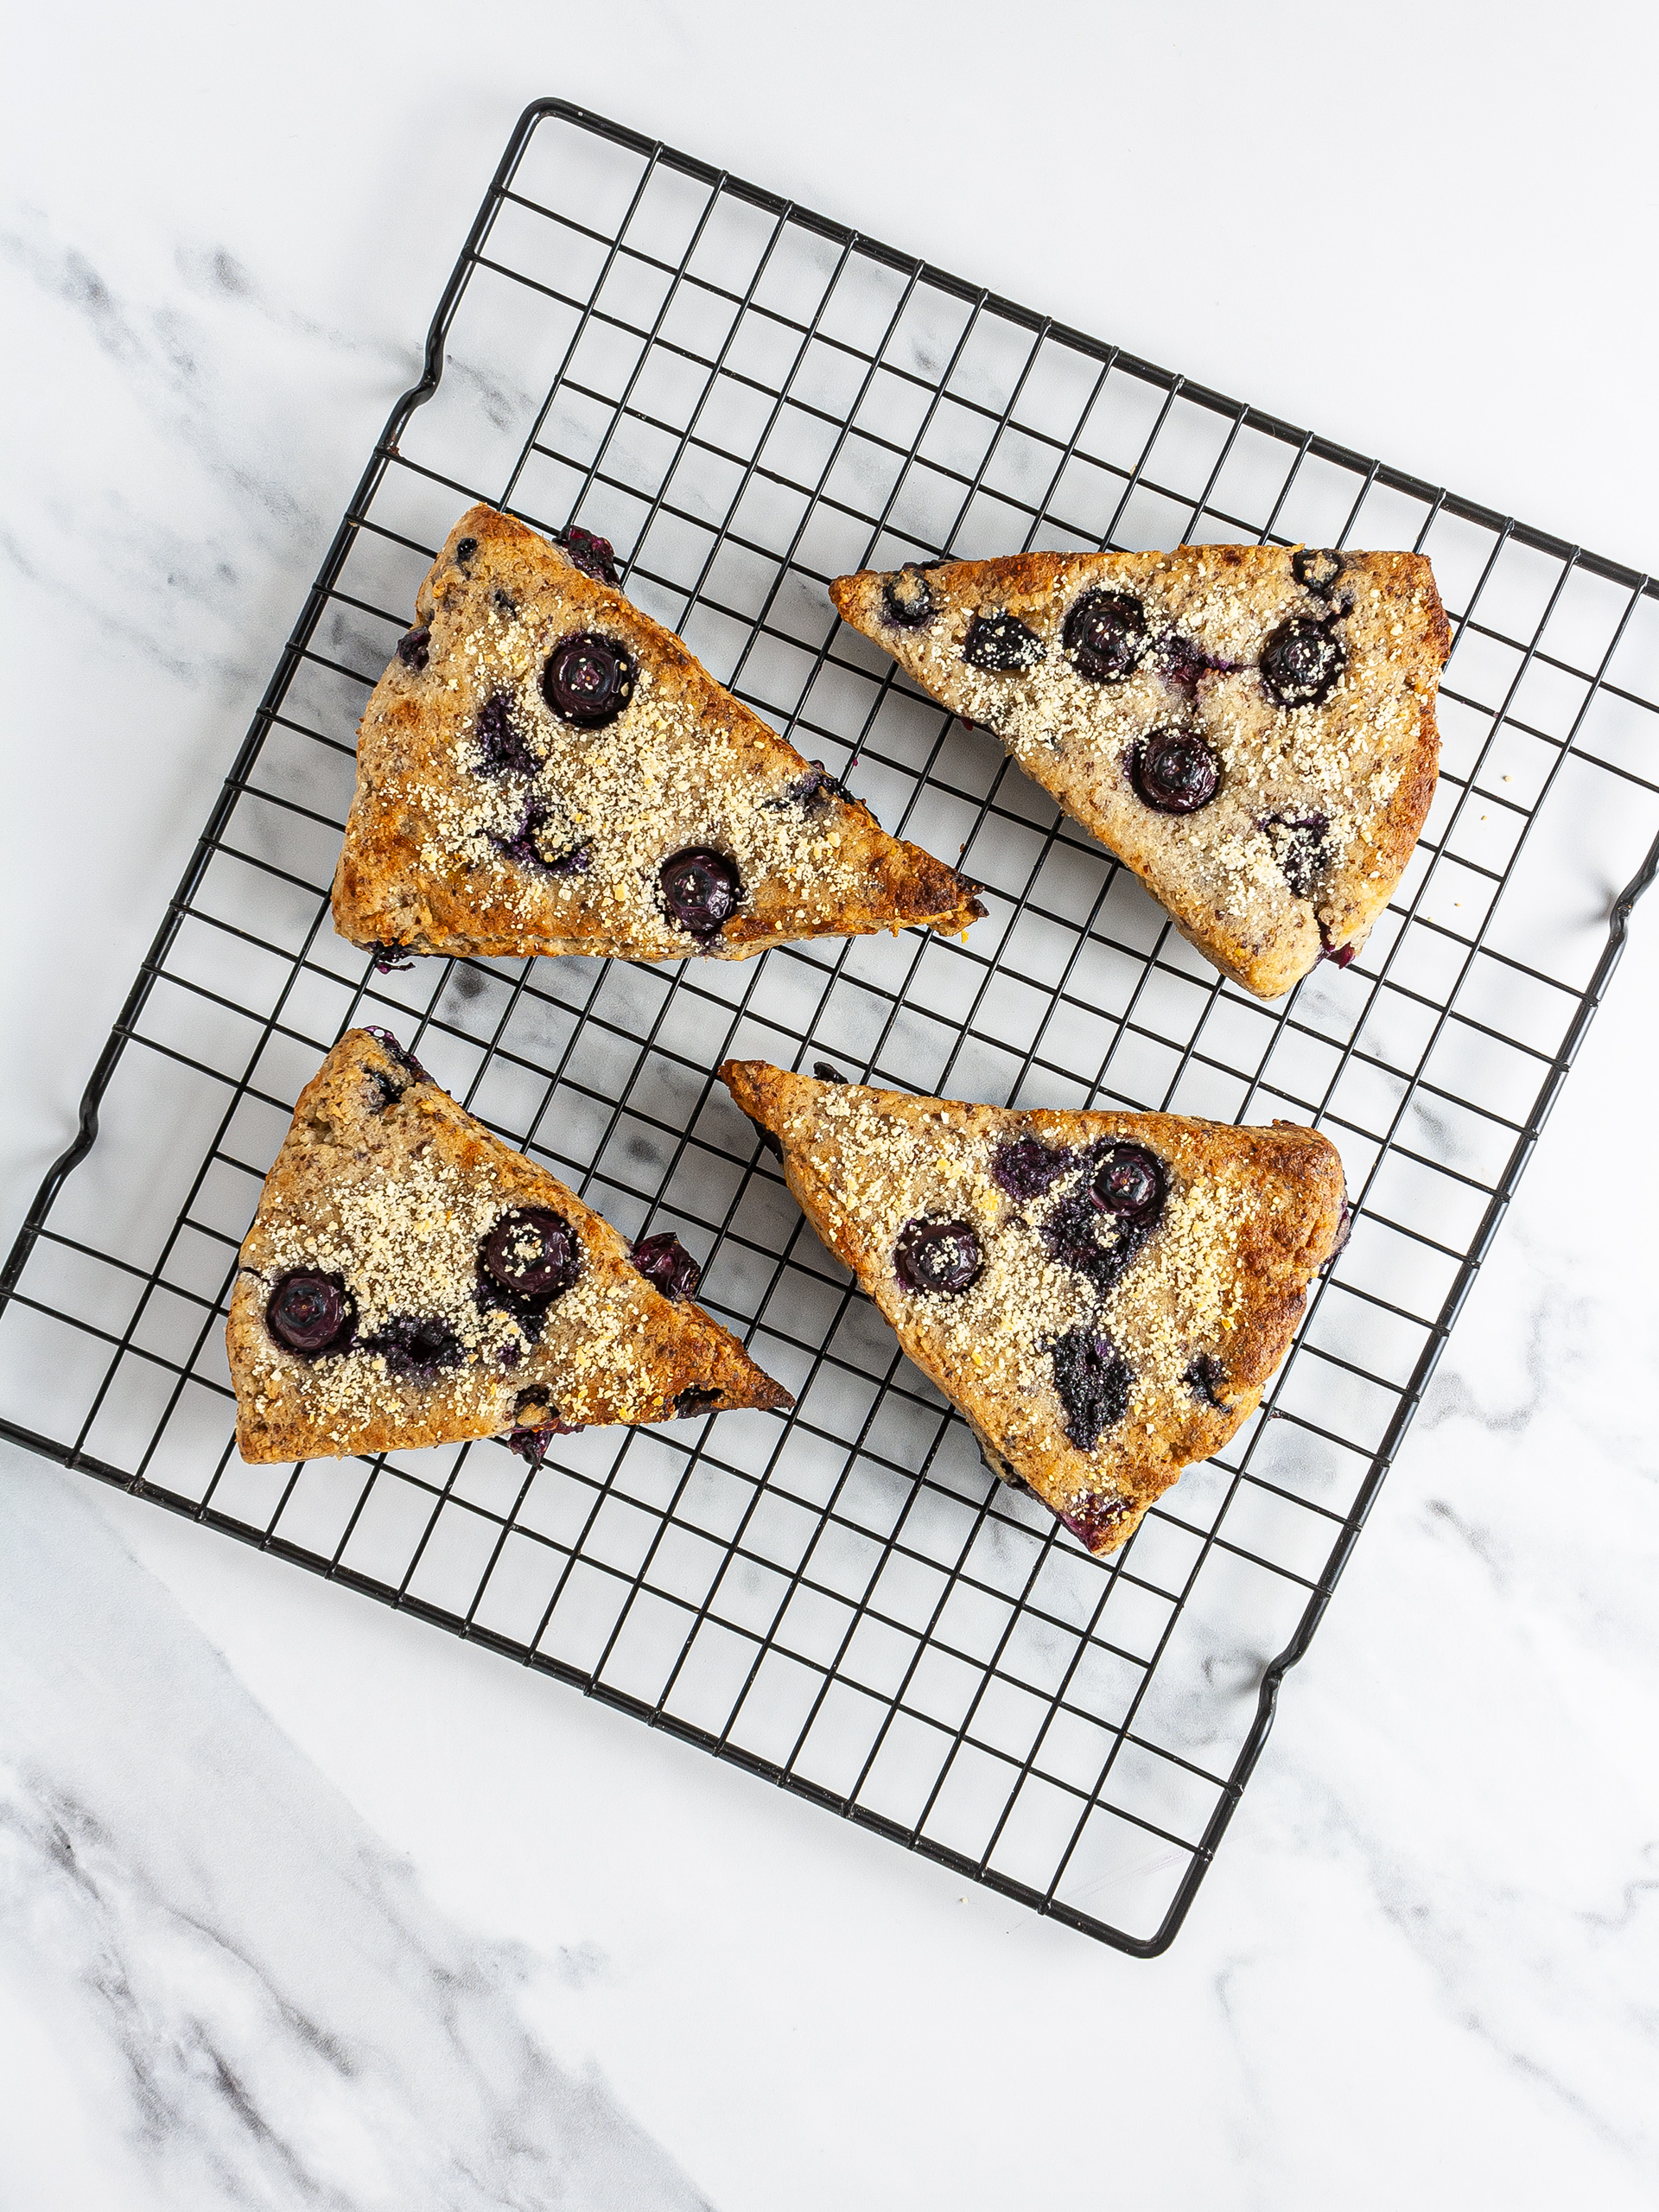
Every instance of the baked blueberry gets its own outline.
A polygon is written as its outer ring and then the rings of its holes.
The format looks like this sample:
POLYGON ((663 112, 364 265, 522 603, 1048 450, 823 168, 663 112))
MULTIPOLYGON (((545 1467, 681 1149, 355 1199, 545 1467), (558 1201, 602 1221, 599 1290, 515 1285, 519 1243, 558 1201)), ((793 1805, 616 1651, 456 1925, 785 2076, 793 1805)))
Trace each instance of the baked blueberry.
POLYGON ((562 641, 550 656, 543 671, 541 691, 548 705, 560 718, 576 728, 592 729, 609 724, 625 710, 632 698, 635 679, 634 664, 626 651, 614 641, 594 633, 582 633, 562 641))
POLYGON ((957 1295, 966 1292, 979 1277, 984 1260, 976 1231, 966 1221, 919 1217, 905 1224, 894 1248, 894 1266, 900 1281, 912 1291, 957 1295))
POLYGON ((1067 1437, 1078 1451, 1091 1452, 1102 1433, 1124 1417, 1133 1384, 1134 1375, 1109 1338, 1083 1326, 1069 1331, 1054 1344, 1052 1355, 1056 1389, 1061 1402, 1067 1437))
POLYGON ((1133 1511, 1128 1501, 1110 1494, 1095 1494, 1077 1500, 1071 1510, 1058 1516, 1065 1527, 1090 1551, 1133 1511))
POLYGON ((1149 1230, 1161 1213, 1167 1192, 1167 1177, 1162 1163, 1151 1150, 1136 1143, 1121 1142, 1109 1145, 1100 1154, 1089 1185, 1090 1198, 1100 1210, 1140 1230, 1149 1230))
POLYGON ((1343 563, 1340 556, 1333 550, 1302 547, 1292 557, 1292 570, 1296 582, 1319 596, 1328 598, 1341 572, 1343 563))
POLYGON ((563 550, 574 565, 590 578, 613 587, 620 583, 612 543, 572 522, 553 535, 553 542, 563 550))
POLYGON ((839 1085, 845 1085, 849 1079, 826 1060, 819 1059, 814 1062, 811 1070, 814 1078, 839 1085))
POLYGON ((701 1280, 701 1267, 673 1233, 665 1232, 638 1240, 630 1249, 630 1259, 634 1268, 665 1297, 675 1302, 695 1295, 701 1280))
POLYGON ((1332 859, 1327 836, 1329 818, 1319 812, 1301 817, 1272 817, 1263 825, 1290 890, 1298 899, 1312 898, 1332 859))
POLYGON ((1004 613, 995 616, 975 615, 962 647, 964 658, 970 665, 987 671, 1001 673, 1026 671, 1038 665, 1046 657, 1046 649, 1040 639, 1021 621, 1004 613))
POLYGON ((374 969, 381 974, 411 969, 415 964, 411 958, 400 957, 407 949, 395 943, 378 940, 369 946, 374 969))
POLYGON ((1010 1196, 1022 1200, 1040 1195, 1071 1166, 1071 1155, 1065 1150, 1050 1147, 1033 1136, 1024 1135, 1006 1141, 996 1148, 989 1163, 992 1179, 1010 1196))
POLYGON ((411 629, 400 640, 397 648, 397 658, 407 667, 417 672, 425 669, 428 664, 430 633, 430 625, 426 625, 411 629))
POLYGON ((383 1027, 370 1026, 366 1032, 379 1042, 387 1054, 415 1080, 427 1081, 431 1079, 422 1064, 412 1052, 404 1048, 391 1033, 383 1027))
POLYGON ((1149 806, 1160 812, 1183 815, 1195 812, 1211 802, 1219 787, 1222 766, 1215 753, 1202 737, 1192 732, 1167 728, 1154 730, 1136 747, 1131 759, 1131 779, 1138 796, 1149 806))
POLYGON ((478 713, 474 736, 480 750, 480 766, 486 773, 533 774, 538 764, 530 751, 514 716, 511 695, 498 691, 487 697, 478 713))
POLYGON ((1149 643, 1145 613, 1139 601, 1128 593, 1093 590, 1084 593, 1070 609, 1063 629, 1065 652, 1077 674, 1096 683, 1119 683, 1131 677, 1144 658, 1149 643))
POLYGON ((501 837, 491 830, 485 833, 504 858, 531 869, 562 878, 587 870, 591 862, 591 842, 586 839, 569 845, 552 819, 549 809, 541 801, 531 800, 519 826, 511 837, 501 837))
POLYGON ((455 1332, 441 1316, 392 1315, 375 1335, 359 1339, 359 1350, 383 1357, 389 1373, 401 1381, 430 1382, 442 1370, 461 1363, 464 1350, 455 1332))
POLYGON ((1056 1261, 1084 1275, 1101 1297, 1109 1294, 1144 1243, 1147 1231, 1140 1223, 1104 1215, 1088 1183, 1082 1180, 1051 1206, 1039 1230, 1045 1244, 1056 1261))
POLYGON ((933 619, 937 609, 925 569, 939 564, 933 563, 924 564, 906 563, 883 586, 882 602, 884 618, 895 626, 909 629, 923 626, 933 619))
POLYGON ((814 761, 804 774, 795 780, 784 792, 763 803, 773 810, 791 806, 800 806, 810 812, 821 811, 833 800, 847 798, 846 791, 840 779, 830 773, 821 762, 814 761))
POLYGON ((543 1207, 514 1209, 505 1214, 483 1241, 479 1254, 480 1268, 490 1281, 512 1298, 531 1303, 548 1303, 574 1286, 581 1272, 581 1243, 573 1228, 556 1213, 543 1207))
POLYGON ((454 556, 458 564, 466 565, 476 553, 478 542, 475 537, 468 536, 457 542, 454 550, 454 556))
POLYGON ((710 848, 694 848, 677 853, 663 862, 658 875, 662 901, 670 920, 701 943, 713 943, 740 904, 742 894, 741 880, 734 863, 710 848))
POLYGON ((1184 1378, 1188 1386, 1201 1401, 1214 1409, 1224 1413, 1233 1412, 1233 1406, 1220 1395, 1226 1386, 1226 1376, 1221 1363, 1211 1354, 1199 1354, 1188 1364, 1184 1378))
POLYGON ((1277 706, 1293 708, 1319 703, 1333 690, 1345 667, 1345 651, 1330 626, 1331 620, 1295 616, 1279 626, 1268 639, 1260 659, 1260 673, 1264 690, 1277 706))
POLYGON ((723 1392, 718 1389, 692 1387, 680 1392, 674 1400, 674 1418, 690 1418, 714 1409, 723 1402, 723 1392))
POLYGON ((266 1306, 266 1323, 272 1335, 290 1351, 312 1359, 331 1350, 344 1349, 350 1338, 355 1319, 355 1304, 340 1275, 300 1270, 286 1274, 274 1287, 266 1306))

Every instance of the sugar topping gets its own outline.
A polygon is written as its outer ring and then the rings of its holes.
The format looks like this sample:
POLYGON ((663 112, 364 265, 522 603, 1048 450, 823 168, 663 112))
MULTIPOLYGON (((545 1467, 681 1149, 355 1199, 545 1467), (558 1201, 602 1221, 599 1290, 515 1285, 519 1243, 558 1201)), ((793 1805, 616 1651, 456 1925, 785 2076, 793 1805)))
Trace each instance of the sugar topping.
POLYGON ((791 883, 801 902, 793 917, 804 932, 862 880, 852 861, 845 803, 804 781, 802 765, 705 708, 694 691, 663 679, 640 619, 584 582, 556 573, 530 588, 515 570, 516 597, 495 587, 483 562, 472 579, 448 583, 435 613, 428 672, 405 678, 395 666, 388 680, 428 702, 435 684, 445 735, 439 773, 424 775, 407 793, 419 817, 419 868, 441 880, 461 868, 481 934, 525 929, 569 936, 594 919, 645 957, 683 956, 700 942, 664 912, 657 880, 663 861, 688 848, 711 848, 736 863, 745 912, 757 886, 791 883), (609 632, 636 662, 632 696, 620 715, 601 728, 579 728, 551 710, 540 689, 550 653, 570 634, 609 632), (528 828, 535 853, 559 866, 556 874, 524 855, 528 828), (504 749, 495 727, 505 711, 515 742, 504 749))
POLYGON ((1073 1164, 1033 1198, 1011 1198, 991 1178, 991 1157, 1000 1144, 1027 1126, 1018 1114, 982 1108, 920 1116, 887 1108, 868 1091, 850 1086, 824 1090, 783 1126, 789 1149, 820 1175, 878 1266, 907 1221, 931 1212, 969 1221, 980 1241, 984 1263, 972 1287, 957 1296, 913 1291, 893 1273, 884 1297, 907 1331, 957 1371, 973 1370, 998 1408, 992 1440, 1020 1471, 1064 1462, 1068 1495, 1091 1496, 1151 1456, 1142 1440, 1187 1423, 1196 1405, 1186 1370, 1202 1354, 1225 1364, 1243 1302, 1239 1227, 1249 1185, 1243 1169, 1185 1178, 1166 1160, 1170 1189, 1158 1225, 1106 1295, 1050 1251, 1040 1226, 1082 1182, 1089 1168, 1073 1164), (1086 1455, 1069 1446, 1054 1376, 1052 1347, 1068 1331, 1083 1325, 1107 1336, 1134 1374, 1127 1414, 1086 1455))

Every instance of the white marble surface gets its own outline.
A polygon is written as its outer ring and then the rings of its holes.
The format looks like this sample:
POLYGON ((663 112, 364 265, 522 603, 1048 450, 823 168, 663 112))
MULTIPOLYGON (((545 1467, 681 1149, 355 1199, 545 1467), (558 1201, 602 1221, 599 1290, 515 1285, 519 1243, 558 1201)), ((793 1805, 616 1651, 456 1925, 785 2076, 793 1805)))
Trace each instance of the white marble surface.
MULTIPOLYGON (((9 1454, 0 1478, 0 2202, 22 2212, 100 2207, 861 2205, 1644 2206, 1656 2199, 1659 1820, 1654 1778, 1658 1172, 1642 1133, 1655 1080, 1659 910, 1641 916, 1630 955, 1185 1931, 1160 1963, 1122 1960, 480 1653, 44 1465, 9 1454)), ((844 10, 839 34, 757 7, 494 8, 467 21, 434 6, 119 10, 96 0, 14 32, 6 91, 7 724, 4 1235, 72 1121, 74 1098, 390 399, 513 114, 536 92, 578 97, 1126 342, 1630 560, 1653 557, 1659 468, 1644 387, 1655 344, 1645 96, 1656 54, 1645 10, 844 10), (1272 278, 1284 218, 1241 205, 1241 175, 1299 207, 1321 273, 1310 289, 1272 278), (998 190, 1040 153, 1056 178, 1033 237, 998 190), (1601 364, 1603 404, 1563 410, 1586 359, 1601 364)))

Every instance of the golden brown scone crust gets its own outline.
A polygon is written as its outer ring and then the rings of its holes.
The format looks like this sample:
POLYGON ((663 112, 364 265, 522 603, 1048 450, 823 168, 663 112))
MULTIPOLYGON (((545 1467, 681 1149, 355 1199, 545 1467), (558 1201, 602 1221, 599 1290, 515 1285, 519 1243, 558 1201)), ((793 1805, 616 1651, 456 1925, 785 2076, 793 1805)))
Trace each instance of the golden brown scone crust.
POLYGON ((1173 1115, 1010 1110, 819 1082, 758 1062, 727 1062, 719 1071, 741 1110, 781 1145, 785 1180, 821 1239, 875 1301, 909 1356, 968 1417, 995 1472, 1027 1485, 1099 1555, 1117 1548, 1184 1467, 1218 1451, 1255 1409, 1290 1344, 1313 1278, 1337 1248, 1346 1213, 1341 1159, 1324 1136, 1298 1125, 1239 1128, 1173 1115), (1049 1147, 1077 1151, 1106 1139, 1130 1141, 1155 1152, 1171 1179, 1162 1221, 1104 1300, 1044 1253, 1034 1223, 1054 1199, 1046 1192, 1025 1216, 986 1173, 990 1151, 1012 1137, 1035 1137, 1049 1147), (1051 1368, 1054 1334, 1077 1325, 1106 1332, 1137 1375, 1125 1414, 1084 1452, 1069 1440, 1051 1368), (905 1287, 893 1265, 895 1235, 902 1221, 927 1212, 970 1221, 987 1253, 981 1281, 962 1299, 918 1295, 905 1287), (1216 1361, 1217 1406, 1185 1380, 1185 1370, 1200 1357, 1216 1361))
MULTIPOLYGON (((893 575, 869 570, 834 581, 830 596, 843 619, 871 638, 941 703, 990 729, 1060 804, 1138 874, 1185 936, 1226 975, 1263 998, 1284 994, 1323 957, 1357 951, 1397 886, 1427 815, 1438 777, 1437 684, 1451 639, 1428 560, 1402 552, 1344 553, 1328 590, 1304 586, 1291 566, 1299 549, 1191 545, 1169 553, 1035 554, 941 566, 922 573, 934 607, 931 618, 909 628, 888 620, 884 594, 893 575), (1094 684, 1078 675, 1064 651, 1064 620, 1079 596, 1088 590, 1128 594, 1141 600, 1154 640, 1183 640, 1222 669, 1153 648, 1126 682, 1094 684), (1129 772, 1135 745, 1154 728, 1194 729, 1221 758, 1224 779, 1215 800, 1190 816, 1161 815, 1138 798, 1129 772), (1344 673, 1326 701, 1287 710, 1268 697, 1256 669, 1264 644, 1281 622, 1297 618, 1328 623, 1347 654, 1344 673), (1027 626, 1046 649, 1034 669, 997 675, 969 666, 961 648, 975 616, 1004 613, 1027 626), (1281 856, 1300 822, 1328 819, 1323 857, 1304 895, 1293 890, 1281 856)), ((913 595, 918 571, 904 571, 900 589, 913 595)))
POLYGON ((557 1179, 507 1147, 369 1030, 344 1035, 302 1093, 241 1251, 226 1332, 242 1458, 257 1463, 390 1451, 538 1428, 676 1418, 675 1402, 686 1390, 718 1393, 718 1408, 788 1407, 791 1397, 755 1365, 736 1339, 692 1302, 670 1300, 632 1266, 623 1237, 557 1179), (391 1311, 439 1312, 468 1332, 480 1324, 474 1296, 478 1240, 510 1209, 548 1207, 579 1236, 583 1264, 576 1284, 548 1308, 538 1338, 526 1349, 497 1334, 467 1344, 466 1361, 425 1382, 397 1379, 381 1357, 354 1350, 308 1361, 284 1348, 265 1325, 265 1306, 278 1279, 296 1268, 341 1274, 359 1303, 358 1335, 373 1334, 391 1311), (503 1342, 522 1353, 509 1369, 500 1363, 503 1342))
POLYGON ((812 765, 709 675, 680 640, 525 525, 480 505, 461 516, 418 592, 417 625, 430 626, 424 668, 394 658, 369 700, 359 729, 356 787, 333 890, 335 927, 355 944, 480 957, 575 953, 661 960, 697 953, 738 959, 785 942, 921 925, 957 933, 984 912, 967 880, 916 846, 887 836, 862 804, 822 789, 809 807, 787 802, 812 765), (639 671, 632 701, 609 728, 573 734, 542 701, 539 673, 560 640, 595 632, 624 645, 639 671), (669 919, 655 894, 656 868, 672 853, 709 845, 738 860, 747 896, 712 944, 704 946, 669 919), (589 865, 569 875, 550 875, 501 855, 498 844, 534 803, 567 823, 569 844, 590 843, 589 865), (538 779, 479 774, 474 748, 480 708, 494 695, 508 696, 531 752, 544 755, 538 779))

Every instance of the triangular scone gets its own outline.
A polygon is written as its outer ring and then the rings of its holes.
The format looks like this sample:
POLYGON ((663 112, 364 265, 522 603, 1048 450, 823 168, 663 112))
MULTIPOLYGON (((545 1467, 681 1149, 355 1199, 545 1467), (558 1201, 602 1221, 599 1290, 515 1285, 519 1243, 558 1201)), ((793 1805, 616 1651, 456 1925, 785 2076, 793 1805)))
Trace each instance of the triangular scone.
POLYGON ((359 734, 357 781, 332 894, 336 928, 360 946, 480 957, 574 953, 660 960, 701 953, 741 958, 787 941, 922 925, 959 932, 983 912, 968 880, 917 847, 886 835, 868 811, 712 678, 677 637, 633 607, 609 582, 586 533, 566 551, 509 517, 477 505, 460 519, 417 594, 416 620, 368 701, 359 734))
POLYGON ((786 1407, 793 1402, 687 1294, 696 1287, 697 1267, 672 1237, 655 1236, 632 1247, 560 1181, 489 1134, 385 1033, 358 1028, 343 1036, 303 1092, 242 1248, 226 1333, 242 1456, 253 1463, 373 1452, 504 1434, 532 1458, 547 1435, 592 1425, 662 1421, 716 1409, 786 1407))
POLYGON ((820 1236, 875 1301, 911 1358, 968 1417, 993 1472, 1027 1486, 1096 1554, 1115 1550, 1184 1466, 1218 1451, 1251 1412, 1288 1347, 1312 1278, 1338 1247, 1347 1223, 1343 1170, 1334 1147, 1306 1127, 1238 1128, 1163 1114, 1009 1110, 811 1080, 758 1062, 728 1062, 719 1071, 737 1103, 781 1152, 786 1182, 820 1236))
POLYGON ((1434 699, 1450 635, 1428 560, 1418 555, 1198 545, 1165 553, 1039 554, 843 576, 830 587, 836 608, 945 706, 990 730, 1061 806, 1131 867, 1188 939, 1226 975, 1267 999, 1285 993, 1323 957, 1350 960, 1397 886, 1433 797, 1440 757, 1434 699))

